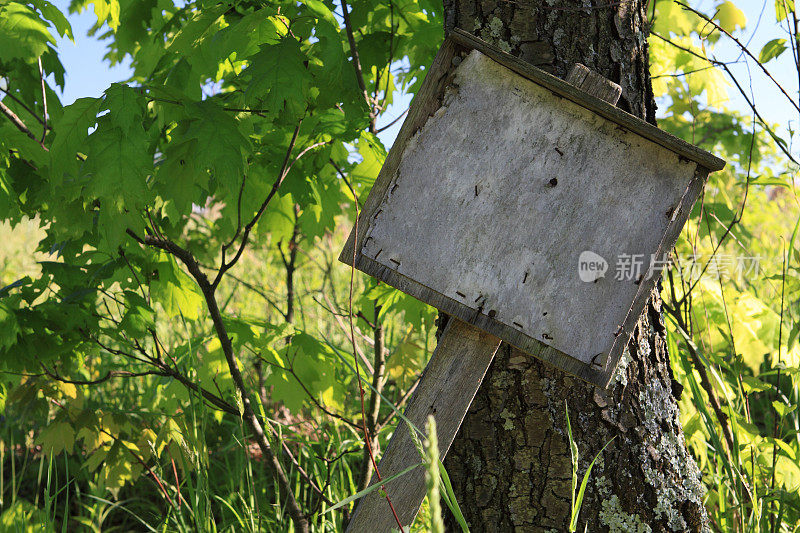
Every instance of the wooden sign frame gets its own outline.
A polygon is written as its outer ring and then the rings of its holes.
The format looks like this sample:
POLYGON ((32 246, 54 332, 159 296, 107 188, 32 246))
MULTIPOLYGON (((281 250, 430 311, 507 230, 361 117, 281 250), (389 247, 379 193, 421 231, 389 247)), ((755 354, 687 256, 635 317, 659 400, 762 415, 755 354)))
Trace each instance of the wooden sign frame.
POLYGON ((508 54, 461 30, 455 30, 446 39, 411 106, 409 113, 390 151, 360 215, 357 226, 351 234, 340 256, 340 260, 467 323, 492 334, 522 350, 598 386, 607 387, 658 277, 653 276, 640 280, 634 299, 608 353, 599 363, 590 365, 495 319, 487 313, 438 292, 361 253, 371 222, 389 190, 407 144, 441 106, 445 91, 453 76, 453 59, 475 50, 533 83, 614 123, 619 126, 671 151, 680 157, 697 164, 695 172, 673 213, 656 251, 656 257, 663 257, 672 249, 704 185, 709 172, 722 169, 725 164, 722 160, 661 130, 654 126, 617 108, 613 105, 508 54))

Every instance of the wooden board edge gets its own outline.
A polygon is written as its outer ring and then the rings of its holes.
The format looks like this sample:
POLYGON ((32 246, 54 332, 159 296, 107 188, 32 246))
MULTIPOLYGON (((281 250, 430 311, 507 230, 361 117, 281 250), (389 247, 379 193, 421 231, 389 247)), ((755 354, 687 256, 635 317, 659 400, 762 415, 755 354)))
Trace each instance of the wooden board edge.
POLYGON ((390 268, 362 254, 357 255, 355 268, 381 281, 446 313, 502 339, 506 342, 534 357, 552 364, 567 373, 598 386, 604 386, 609 379, 604 368, 590 365, 554 348, 511 327, 501 323, 484 314, 405 276, 390 268))
POLYGON ((568 83, 512 55, 505 52, 475 36, 460 29, 455 29, 448 37, 463 47, 477 50, 491 59, 531 81, 625 128, 682 156, 695 162, 711 171, 721 170, 725 166, 726 162, 716 156, 662 130, 651 124, 575 87, 568 83))
MULTIPOLYGON (((701 194, 710 171, 706 167, 698 166, 684 193, 675 209, 673 217, 666 229, 655 254, 655 258, 662 258, 673 249, 687 220, 690 215, 694 205, 701 194)), ((663 267, 657 275, 653 275, 641 281, 633 303, 623 323, 621 331, 614 341, 605 365, 609 381, 603 384, 603 388, 607 388, 614 376, 614 371, 630 339, 651 294, 663 272, 663 267)))

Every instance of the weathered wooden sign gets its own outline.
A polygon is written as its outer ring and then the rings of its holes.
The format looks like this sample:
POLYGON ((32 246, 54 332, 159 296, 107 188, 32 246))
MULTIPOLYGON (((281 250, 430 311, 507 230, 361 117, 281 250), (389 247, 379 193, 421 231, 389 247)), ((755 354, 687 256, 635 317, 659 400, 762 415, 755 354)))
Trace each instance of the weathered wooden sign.
MULTIPOLYGON (((447 450, 501 340, 598 386, 607 386, 664 264, 710 171, 722 169, 725 162, 617 108, 620 88, 583 68, 572 72, 569 84, 495 48, 458 29, 443 44, 389 154, 340 258, 345 262, 457 318, 448 327, 405 414, 420 427, 428 413, 436 414, 441 450, 447 450)), ((405 526, 412 521, 424 494, 419 469, 386 487, 405 526)), ((416 460, 406 429, 398 428, 380 465, 382 475, 392 475, 416 460)), ((366 497, 353 516, 350 531, 388 531, 393 520, 381 526, 371 510, 380 499, 376 492, 366 497)))

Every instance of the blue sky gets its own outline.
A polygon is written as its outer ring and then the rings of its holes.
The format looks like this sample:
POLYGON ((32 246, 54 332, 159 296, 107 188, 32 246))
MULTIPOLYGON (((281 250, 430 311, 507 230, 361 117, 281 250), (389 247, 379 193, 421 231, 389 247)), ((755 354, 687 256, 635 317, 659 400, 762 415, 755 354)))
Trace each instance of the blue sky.
MULTIPOLYGON (((105 45, 95 38, 86 36, 93 23, 94 15, 90 9, 80 14, 69 15, 75 37, 75 44, 65 38, 58 41, 59 53, 67 73, 62 101, 67 104, 82 96, 99 96, 111 83, 125 80, 130 74, 129 66, 125 64, 112 67, 104 60, 105 45)), ((758 104, 759 110, 768 122, 782 124, 779 134, 785 134, 787 125, 797 128, 798 114, 795 109, 757 68, 742 61, 729 67, 758 104)), ((747 28, 740 37, 743 42, 749 42, 750 47, 756 54, 767 41, 783 36, 775 24, 774 3, 770 0, 737 0, 736 3, 747 15, 747 28)), ((777 60, 768 64, 773 75, 793 98, 797 98, 798 87, 797 72, 791 60, 791 54, 788 50, 777 60)), ((741 54, 735 45, 722 38, 715 50, 716 59, 728 62, 740 58, 741 54)), ((407 108, 410 98, 405 96, 396 99, 396 103, 384 114, 379 125, 388 123, 407 108)), ((750 115, 750 108, 732 85, 729 91, 731 99, 729 106, 750 115)), ((395 138, 402 120, 387 130, 379 136, 388 147, 395 138)), ((711 12, 718 1, 705 0, 691 3, 703 12, 711 12)), ((65 0, 55 0, 55 4, 66 13, 69 2, 65 0)))
MULTIPOLYGON (((117 65, 112 67, 108 61, 104 60, 105 50, 105 44, 95 38, 87 36, 87 32, 93 25, 96 20, 93 12, 89 9, 80 14, 68 15, 75 38, 75 43, 66 38, 57 38, 58 52, 66 71, 65 86, 61 101, 66 105, 81 97, 101 95, 112 83, 122 81, 130 76, 130 68, 126 65, 117 65)), ((67 13, 69 1, 63 0, 56 0, 53 2, 62 12, 67 13)))

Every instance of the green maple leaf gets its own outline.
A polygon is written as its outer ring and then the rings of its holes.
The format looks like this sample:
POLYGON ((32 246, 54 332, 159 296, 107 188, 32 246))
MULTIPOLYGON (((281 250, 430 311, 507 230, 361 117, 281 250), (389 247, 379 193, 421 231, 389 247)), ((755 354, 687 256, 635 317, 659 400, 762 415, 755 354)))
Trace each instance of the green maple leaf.
POLYGON ((201 384, 209 390, 214 390, 231 391, 234 387, 226 359, 217 342, 216 349, 210 351, 202 356, 202 364, 198 371, 198 377, 201 384))
POLYGON ((197 71, 216 80, 222 68, 231 66, 226 63, 226 59, 242 60, 258 52, 260 45, 277 43, 280 38, 287 33, 286 25, 276 15, 273 7, 265 7, 247 15, 237 22, 218 31, 211 32, 196 43, 188 57, 189 61, 197 71))
POLYGON ((659 2, 657 6, 656 16, 654 22, 654 30, 662 34, 676 33, 678 34, 687 35, 697 28, 697 17, 693 18, 689 12, 683 9, 675 3, 671 2, 659 2))
POLYGON ((732 2, 726 1, 717 6, 715 17, 721 27, 731 33, 737 29, 744 29, 747 19, 743 12, 732 2))
POLYGON ((116 496, 121 488, 128 482, 137 477, 141 471, 141 466, 137 463, 133 462, 131 453, 120 440, 116 440, 112 446, 104 460, 105 464, 101 471, 101 479, 110 492, 116 496))
POLYGON ((286 194, 282 196, 276 195, 268 205, 267 209, 259 222, 259 231, 267 231, 275 242, 288 242, 292 235, 295 223, 294 200, 290 194, 286 194))
POLYGON ((50 2, 46 0, 33 0, 30 3, 43 14, 44 17, 52 23, 59 35, 68 37, 71 41, 74 39, 72 28, 68 20, 60 10, 50 2))
POLYGON ((774 39, 766 43, 762 48, 759 54, 759 62, 766 63, 780 56, 787 48, 786 43, 786 39, 778 38, 779 39, 774 39))
POLYGON ((338 213, 336 208, 346 199, 342 194, 342 189, 338 182, 324 181, 320 176, 310 182, 313 195, 310 202, 303 206, 298 221, 302 229, 302 233, 307 237, 314 237, 323 235, 326 230, 335 227, 335 217, 338 213))
POLYGON ((130 291, 125 291, 125 298, 129 306, 122 319, 119 324, 119 329, 124 330, 136 337, 147 336, 148 332, 155 329, 155 313, 148 303, 139 295, 130 291))
POLYGON ((62 115, 52 126, 56 134, 51 146, 50 155, 52 174, 54 185, 60 184, 64 175, 77 175, 79 163, 76 155, 83 148, 83 144, 88 136, 88 129, 95 125, 102 101, 97 98, 80 98, 70 105, 64 108, 62 115))
POLYGON ((366 194, 376 179, 386 157, 386 151, 382 143, 378 137, 368 132, 362 132, 361 136, 358 142, 358 151, 363 160, 349 173, 353 184, 357 188, 356 191, 359 195, 366 194), (365 187, 360 190, 359 187, 365 187))
POLYGON ((96 471, 105 460, 108 454, 108 450, 102 448, 98 448, 87 458, 84 464, 89 472, 96 471))
POLYGON ((118 0, 80 0, 72 3, 71 9, 81 12, 90 4, 93 6, 94 12, 97 19, 97 23, 90 34, 100 28, 103 24, 107 22, 109 27, 113 30, 117 29, 120 23, 120 4, 118 0))
POLYGON ((38 440, 45 452, 49 454, 56 455, 64 451, 71 454, 75 439, 75 431, 71 424, 62 421, 51 424, 42 430, 38 440))
POLYGON ((49 31, 47 22, 41 19, 35 11, 26 5, 16 2, 3 3, 0 7, 0 61, 8 61, 17 58, 33 62, 48 50, 50 44, 56 43, 49 31))
POLYGON ((151 284, 151 298, 162 305, 166 313, 172 317, 182 315, 188 320, 194 320, 198 318, 199 314, 198 310, 203 303, 203 297, 199 289, 192 279, 180 269, 173 258, 162 255, 157 267, 157 278, 151 284))
POLYGON ((172 201, 179 217, 189 212, 193 201, 197 199, 197 191, 207 189, 208 182, 208 173, 204 170, 198 170, 195 162, 197 139, 191 139, 181 142, 173 142, 168 145, 163 161, 158 165, 156 176, 156 188, 166 202, 172 201))
POLYGON ((140 234, 144 226, 143 214, 144 208, 152 204, 154 196, 147 182, 153 171, 153 155, 142 125, 130 125, 126 130, 113 124, 113 116, 109 113, 99 119, 99 126, 89 137, 85 149, 87 156, 81 170, 83 174, 80 181, 82 185, 81 195, 85 201, 98 208, 97 229, 102 240, 101 246, 105 251, 115 250, 127 240, 125 233, 128 228, 140 234))
MULTIPOLYGON (((339 93, 342 89, 343 78, 350 66, 345 57, 343 43, 338 26, 320 22, 315 31, 319 41, 311 46, 311 50, 318 59, 312 68, 316 79, 325 90, 320 93, 320 103, 329 103, 333 105, 343 96, 339 93), (324 101, 327 97, 329 102, 324 101)), ((358 95, 362 100, 364 95, 358 95)))
MULTIPOLYGON (((194 144, 185 148, 179 156, 185 162, 190 155, 198 172, 209 171, 213 179, 223 188, 222 193, 237 194, 245 166, 245 155, 251 151, 250 141, 240 132, 239 124, 234 115, 224 110, 210 99, 193 105, 190 111, 190 118, 185 123, 185 132, 178 135, 175 141, 183 142, 194 138, 194 144)), ((175 152, 167 152, 168 159, 175 159, 175 152)), ((174 161, 168 164, 174 166, 174 161)))
POLYGON ((343 391, 342 383, 336 377, 336 358, 331 349, 312 335, 299 331, 292 336, 291 343, 278 351, 268 346, 262 351, 264 358, 276 364, 267 380, 267 384, 274 387, 274 398, 281 400, 291 411, 299 410, 308 398, 308 392, 329 405, 335 404, 337 399, 342 397, 343 391), (280 370, 280 367, 286 368, 291 367, 294 374, 280 370), (298 380, 305 385, 306 390, 298 384, 298 380))
POLYGON ((221 3, 219 5, 196 11, 194 15, 174 36, 165 49, 181 56, 191 56, 195 51, 197 46, 207 32, 212 29, 221 16, 229 9, 228 5, 221 3))
POLYGON ((127 132, 134 128, 141 129, 144 110, 144 99, 142 95, 134 89, 125 84, 117 83, 113 83, 110 88, 105 91, 105 105, 109 112, 109 117, 111 122, 118 127, 127 132))
POLYGON ((312 14, 322 21, 326 22, 333 27, 338 27, 338 22, 331 11, 322 0, 301 0, 301 3, 306 6, 312 14))
POLYGON ((309 75, 305 63, 307 59, 298 42, 292 38, 286 37, 274 45, 262 46, 261 51, 253 57, 250 65, 244 72, 250 79, 245 92, 247 100, 251 105, 264 107, 269 113, 278 114, 284 109, 295 117, 301 115, 305 108, 305 96, 308 89, 309 75))
POLYGON ((16 344, 18 336, 21 332, 20 327, 13 309, 0 302, 0 349, 6 349, 10 348, 16 344))
POLYGON ((145 178, 152 172, 153 158, 148 149, 147 140, 141 127, 127 131, 117 127, 108 128, 101 126, 90 137, 87 164, 87 169, 91 173, 90 194, 101 200, 101 206, 106 206, 109 199, 113 206, 120 212, 124 209, 132 210, 149 202, 145 178))
POLYGON ((36 140, 33 140, 10 123, 10 121, 0 123, 0 147, 9 150, 17 150, 24 159, 32 162, 39 167, 43 167, 48 165, 50 161, 49 155, 36 140))

